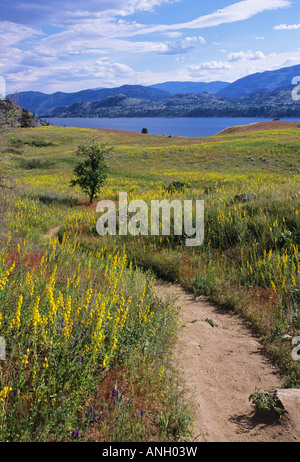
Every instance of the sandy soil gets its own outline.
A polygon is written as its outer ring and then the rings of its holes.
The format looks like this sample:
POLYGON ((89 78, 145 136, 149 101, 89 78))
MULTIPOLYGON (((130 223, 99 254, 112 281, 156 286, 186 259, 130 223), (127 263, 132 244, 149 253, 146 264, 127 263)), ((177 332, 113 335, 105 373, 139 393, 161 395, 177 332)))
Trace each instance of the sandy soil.
POLYGON ((261 345, 257 342, 247 324, 240 316, 213 305, 204 297, 195 298, 185 292, 179 285, 167 285, 161 282, 157 282, 155 288, 157 295, 162 299, 175 300, 175 304, 181 308, 181 320, 182 326, 173 359, 177 368, 182 374, 188 389, 188 394, 193 400, 195 418, 194 439, 198 442, 300 442, 300 435, 287 415, 278 419, 257 417, 248 398, 256 386, 262 389, 282 388, 282 381, 279 373, 271 363, 263 354, 261 345), (212 320, 214 326, 208 323, 206 319, 212 320))

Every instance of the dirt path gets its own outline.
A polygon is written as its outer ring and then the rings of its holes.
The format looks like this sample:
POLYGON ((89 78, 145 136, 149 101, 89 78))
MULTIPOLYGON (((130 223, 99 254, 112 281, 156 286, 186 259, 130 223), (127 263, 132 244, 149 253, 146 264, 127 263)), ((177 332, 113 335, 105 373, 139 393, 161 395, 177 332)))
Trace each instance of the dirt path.
POLYGON ((286 415, 279 420, 268 421, 257 418, 254 414, 252 406, 248 399, 256 386, 263 389, 276 388, 283 388, 279 373, 263 354, 261 345, 255 340, 251 331, 240 316, 213 305, 204 297, 194 298, 192 294, 188 294, 179 286, 157 282, 155 288, 157 295, 161 298, 168 299, 176 297, 175 304, 181 308, 181 318, 182 326, 174 355, 174 360, 177 368, 182 373, 194 403, 195 421, 194 437, 197 442, 272 442, 276 441, 285 442, 300 441, 300 435, 286 415))
POLYGON ((57 227, 50 229, 47 234, 44 235, 45 238, 57 237, 59 232, 60 226, 57 226, 57 227))

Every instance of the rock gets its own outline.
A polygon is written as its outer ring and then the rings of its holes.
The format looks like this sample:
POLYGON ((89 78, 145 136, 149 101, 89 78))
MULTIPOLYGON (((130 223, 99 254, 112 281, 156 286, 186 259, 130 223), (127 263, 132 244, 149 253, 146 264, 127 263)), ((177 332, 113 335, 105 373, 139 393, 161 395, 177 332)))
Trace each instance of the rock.
POLYGON ((300 434, 300 389, 294 389, 280 389, 276 391, 277 396, 287 412, 293 425, 294 425, 296 432, 300 434))

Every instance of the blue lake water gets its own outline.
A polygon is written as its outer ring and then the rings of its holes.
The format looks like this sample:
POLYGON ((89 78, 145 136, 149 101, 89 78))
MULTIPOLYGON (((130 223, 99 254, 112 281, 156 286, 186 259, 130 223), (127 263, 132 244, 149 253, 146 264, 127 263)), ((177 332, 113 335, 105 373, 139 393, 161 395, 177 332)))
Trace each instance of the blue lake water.
MULTIPOLYGON (((85 128, 94 128, 113 129, 137 132, 140 133, 143 128, 147 128, 149 134, 179 136, 188 137, 209 136, 214 135, 225 129, 233 126, 250 124, 258 122, 269 121, 274 120, 271 118, 50 118, 46 120, 56 126, 76 127, 85 128)), ((300 119, 280 119, 283 121, 300 121, 300 119)))

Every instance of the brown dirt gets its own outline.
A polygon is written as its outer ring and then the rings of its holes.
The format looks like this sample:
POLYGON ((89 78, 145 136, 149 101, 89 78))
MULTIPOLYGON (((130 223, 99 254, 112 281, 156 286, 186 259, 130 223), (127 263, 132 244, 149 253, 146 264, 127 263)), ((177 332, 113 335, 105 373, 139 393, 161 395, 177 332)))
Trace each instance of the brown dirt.
POLYGON ((157 282, 154 289, 160 298, 171 300, 181 308, 181 321, 182 325, 173 358, 176 367, 182 375, 188 388, 188 394, 193 403, 195 417, 194 436, 196 442, 300 442, 300 435, 288 416, 267 418, 257 417, 249 398, 256 386, 264 390, 272 388, 282 388, 282 381, 279 372, 263 354, 263 348, 257 341, 244 319, 237 315, 212 304, 204 297, 195 298, 183 290, 181 286, 157 282), (208 323, 207 319, 214 323, 214 327, 208 323))
POLYGON ((300 122, 274 121, 270 121, 268 122, 260 122, 246 125, 230 127, 218 133, 218 135, 235 134, 257 131, 266 130, 289 129, 300 129, 300 122))

